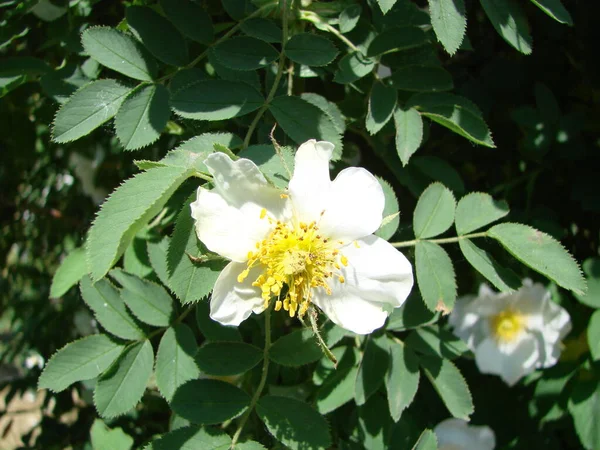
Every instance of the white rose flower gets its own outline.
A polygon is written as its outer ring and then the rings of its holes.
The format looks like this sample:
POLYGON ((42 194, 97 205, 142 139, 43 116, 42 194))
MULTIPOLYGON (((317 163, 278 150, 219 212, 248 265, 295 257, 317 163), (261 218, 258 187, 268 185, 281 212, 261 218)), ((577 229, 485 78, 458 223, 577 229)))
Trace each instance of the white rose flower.
POLYGON ((295 169, 287 191, 282 191, 269 184, 256 165, 248 159, 233 161, 223 153, 212 153, 205 162, 214 179, 214 190, 199 187, 196 201, 191 204, 191 213, 196 222, 197 235, 207 248, 231 261, 220 274, 214 287, 210 307, 210 317, 224 325, 238 325, 252 313, 260 313, 274 300, 274 310, 284 309, 291 317, 304 315, 311 304, 316 305, 337 325, 359 334, 367 334, 382 326, 392 309, 401 306, 409 294, 413 285, 412 267, 406 257, 386 241, 372 235, 380 227, 385 200, 382 189, 376 178, 364 168, 344 168, 332 182, 329 173, 329 164, 334 146, 330 143, 310 140, 300 146, 295 157, 295 169))
POLYGON ((459 299, 448 321, 454 328, 454 333, 464 341, 474 353, 477 366, 481 372, 498 375, 511 387, 521 378, 539 368, 545 368, 556 364, 561 351, 561 341, 571 329, 570 317, 566 310, 550 300, 551 293, 541 285, 525 278, 522 288, 512 293, 496 293, 482 283, 477 297, 469 296, 459 299))
POLYGON ((434 430, 438 443, 438 450, 493 450, 496 444, 493 430, 487 426, 472 426, 462 419, 450 418, 439 423, 434 430))

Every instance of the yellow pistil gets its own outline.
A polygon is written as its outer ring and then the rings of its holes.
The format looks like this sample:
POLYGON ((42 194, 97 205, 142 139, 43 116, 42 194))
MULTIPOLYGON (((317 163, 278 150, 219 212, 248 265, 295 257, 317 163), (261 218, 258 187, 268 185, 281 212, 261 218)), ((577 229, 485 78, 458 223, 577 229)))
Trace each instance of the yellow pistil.
POLYGON ((525 323, 524 316, 519 313, 519 312, 512 309, 507 309, 492 317, 491 316, 490 323, 493 335, 499 341, 507 343, 512 342, 517 339, 525 327, 525 323))
MULTIPOLYGON (((313 222, 309 224, 301 223, 295 225, 283 223, 267 217, 273 228, 268 237, 256 245, 257 250, 248 254, 247 268, 238 277, 238 281, 242 282, 252 268, 259 267, 263 270, 251 285, 260 288, 265 307, 269 306, 271 299, 275 299, 275 310, 285 309, 292 318, 296 315, 302 317, 307 311, 311 303, 312 289, 322 287, 327 294, 331 294, 328 280, 334 276, 334 271, 338 272, 341 264, 347 267, 348 259, 339 253, 337 242, 331 242, 319 234, 317 224, 313 222)), ((346 279, 338 273, 338 279, 343 283, 346 279)), ((261 212, 261 218, 267 216, 261 212)))

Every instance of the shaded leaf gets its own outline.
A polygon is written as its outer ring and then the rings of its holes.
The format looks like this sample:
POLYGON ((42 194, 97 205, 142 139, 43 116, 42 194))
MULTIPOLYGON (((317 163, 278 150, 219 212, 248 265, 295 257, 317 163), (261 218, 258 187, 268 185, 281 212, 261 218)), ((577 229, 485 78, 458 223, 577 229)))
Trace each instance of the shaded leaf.
POLYGON ((487 16, 496 30, 505 41, 520 52, 527 55, 532 52, 532 39, 530 34, 527 19, 519 3, 515 0, 480 0, 482 6, 487 16))
POLYGON ((321 415, 305 403, 292 398, 273 396, 266 396, 258 400, 256 411, 260 418, 265 424, 268 430, 274 437, 292 450, 298 450, 310 448, 312 450, 326 450, 331 444, 331 439, 327 423, 321 415))
POLYGON ((475 269, 495 286, 499 291, 511 291, 520 287, 521 282, 517 275, 511 270, 500 265, 488 252, 477 246, 470 239, 461 239, 459 242, 460 249, 467 260, 475 269))
POLYGON ((258 91, 246 83, 224 80, 205 80, 181 89, 174 94, 171 100, 173 110, 179 115, 185 118, 200 120, 222 120, 245 115, 261 107, 264 103, 264 99, 258 91))
POLYGON ((183 66, 188 63, 189 59, 187 45, 186 41, 173 24, 168 20, 151 8, 144 6, 129 6, 125 11, 126 19, 129 26, 140 39, 146 48, 158 59, 167 64, 175 66, 183 66))
POLYGON ((413 351, 400 342, 389 341, 389 348, 390 356, 389 363, 389 367, 386 374, 385 382, 387 393, 388 404, 391 416, 396 423, 400 418, 402 413, 412 402, 417 391, 419 383, 419 360, 413 351))
POLYGON ((329 39, 315 34, 307 33, 299 33, 292 36, 285 45, 284 49, 287 57, 291 60, 297 63, 309 66, 324 66, 333 61, 339 52, 333 43, 329 39))
POLYGON ((402 90, 420 92, 436 92, 452 90, 454 86, 452 78, 449 72, 440 67, 435 66, 417 65, 411 65, 398 68, 394 70, 390 78, 391 84, 394 88, 402 90))
POLYGON ((177 389, 172 399, 171 406, 174 412, 193 423, 202 424, 216 424, 236 417, 243 413, 250 403, 250 397, 241 389, 223 381, 206 379, 188 381, 177 389))
POLYGON ((94 403, 99 414, 106 418, 116 417, 125 413, 131 409, 140 401, 152 372, 154 357, 150 341, 145 340, 128 347, 114 365, 98 379, 94 393, 94 403))
POLYGON ((376 80, 373 85, 370 93, 367 113, 365 122, 367 131, 372 135, 373 135, 380 131, 390 119, 392 116, 396 107, 397 101, 397 93, 394 89, 376 80))
POLYGON ((202 346, 197 353, 196 360, 198 366, 205 374, 216 376, 229 376, 241 374, 250 370, 260 362, 263 358, 263 351, 255 346, 241 342, 209 342, 202 346))
POLYGON ((224 41, 214 48, 214 54, 221 64, 231 69, 243 71, 249 71, 267 67, 278 58, 278 52, 269 44, 262 40, 253 37, 245 36, 238 36, 224 41))
POLYGON ((417 151, 421 144, 423 139, 423 122, 421 116, 418 111, 413 108, 406 110, 400 108, 396 108, 393 114, 396 131, 396 136, 395 140, 397 152, 403 165, 407 165, 412 155, 417 151))
POLYGON ((374 38, 368 46, 367 56, 375 56, 390 52, 394 52, 406 50, 421 46, 428 43, 427 35, 422 29, 414 26, 406 26, 402 27, 393 27, 385 30, 374 38))
POLYGON ((273 343, 269 351, 269 355, 272 360, 281 365, 293 367, 297 367, 314 362, 320 359, 323 355, 322 351, 317 342, 312 330, 306 328, 296 330, 283 336, 273 343))
POLYGON ((389 360, 388 345, 387 340, 383 337, 374 338, 371 335, 367 340, 357 374, 355 385, 355 399, 358 406, 362 405, 377 391, 384 381, 385 374, 388 368, 389 360))
POLYGON ((188 0, 161 0, 160 3, 162 9, 171 22, 187 37, 203 44, 208 44, 212 42, 214 38, 214 32, 212 23, 210 17, 204 9, 198 4, 188 0))

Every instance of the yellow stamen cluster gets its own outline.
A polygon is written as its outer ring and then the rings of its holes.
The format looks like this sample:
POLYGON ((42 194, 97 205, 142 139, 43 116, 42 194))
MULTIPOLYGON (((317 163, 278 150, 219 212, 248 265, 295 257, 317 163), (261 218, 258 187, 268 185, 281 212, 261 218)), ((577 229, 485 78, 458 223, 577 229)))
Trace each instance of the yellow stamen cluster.
POLYGON ((490 322, 493 335, 499 341, 507 343, 513 341, 518 338, 518 337, 525 328, 525 323, 524 316, 512 309, 507 309, 494 316, 491 317, 490 322))
MULTIPOLYGON (((252 285, 261 288, 262 296, 267 308, 271 299, 275 299, 275 310, 285 309, 292 318, 297 314, 300 318, 306 313, 311 301, 312 289, 322 287, 328 295, 332 293, 327 280, 333 277, 335 271, 340 269, 340 263, 346 267, 348 259, 337 251, 340 242, 332 242, 319 234, 318 227, 315 221, 309 224, 301 223, 294 225, 280 222, 268 217, 266 218, 275 226, 266 239, 256 244, 256 251, 248 254, 248 266, 238 277, 238 282, 244 281, 252 268, 259 266, 264 269, 252 285)), ((341 275, 337 275, 340 282, 344 283, 346 279, 341 275)), ((263 210, 259 216, 264 219, 267 211, 263 210)))

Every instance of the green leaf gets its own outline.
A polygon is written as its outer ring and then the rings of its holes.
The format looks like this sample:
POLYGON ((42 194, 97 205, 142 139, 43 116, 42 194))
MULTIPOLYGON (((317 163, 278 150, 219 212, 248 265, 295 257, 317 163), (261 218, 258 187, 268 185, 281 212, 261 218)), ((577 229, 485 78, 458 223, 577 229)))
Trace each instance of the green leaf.
POLYGON ((258 74, 258 71, 244 71, 231 69, 223 65, 216 57, 214 49, 210 48, 208 55, 208 59, 210 64, 214 69, 215 72, 218 77, 224 80, 236 82, 242 82, 251 86, 259 92, 262 90, 261 80, 258 74))
POLYGON ((382 187, 385 199, 385 204, 383 214, 383 220, 379 229, 374 233, 383 239, 388 240, 395 234, 399 226, 400 221, 399 206, 396 195, 391 185, 382 178, 378 177, 378 181, 382 187))
POLYGON ((450 360, 433 357, 424 356, 420 358, 420 362, 425 374, 432 384, 451 414, 455 417, 468 421, 470 416, 474 410, 471 394, 467 385, 462 375, 450 360))
POLYGON ((58 298, 62 296, 72 287, 76 285, 87 272, 87 268, 85 258, 85 248, 81 247, 73 250, 66 256, 52 278, 52 282, 50 290, 50 298, 58 298))
POLYGON ((353 82, 371 73, 375 65, 375 60, 370 58, 365 57, 361 52, 354 52, 343 57, 338 64, 338 69, 335 74, 333 82, 344 84, 353 82))
POLYGON ((260 17, 257 17, 246 20, 240 24, 242 31, 248 35, 270 43, 281 43, 282 35, 282 30, 271 20, 260 17))
POLYGON ((403 343, 390 340, 389 345, 390 358, 389 361, 389 367, 386 374, 385 382, 387 393, 388 404, 391 416, 396 423, 399 420, 403 412, 412 402, 417 391, 419 383, 419 359, 411 349, 407 347, 403 343))
POLYGON ((130 88, 122 85, 114 80, 100 80, 88 84, 79 90, 64 103, 58 111, 53 123, 52 134, 53 141, 60 143, 70 142, 85 136, 114 117, 127 96, 131 92, 130 88))
POLYGON ((258 364, 263 358, 263 351, 255 346, 241 342, 208 342, 200 348, 196 357, 196 361, 199 368, 206 374, 216 376, 229 376, 241 374, 250 370, 258 364))
POLYGON ((225 326, 211 319, 209 315, 209 302, 199 302, 196 307, 196 321, 201 333, 207 341, 227 341, 229 342, 242 341, 241 335, 237 327, 225 326))
POLYGON ((430 238, 441 234, 450 228, 454 220, 456 203, 452 192, 439 182, 435 182, 428 186, 426 190, 421 194, 414 212, 413 221, 413 225, 415 237, 422 239, 430 238))
POLYGON ((397 0, 377 0, 377 2, 380 7, 383 14, 386 14, 393 7, 397 0))
POLYGON ((152 272, 152 268, 147 253, 147 234, 146 236, 143 229, 134 238, 123 254, 122 266, 125 271, 142 278, 146 278, 150 276, 152 272))
POLYGON ((340 135, 343 135, 346 130, 345 119, 339 107, 334 103, 328 100, 324 97, 318 94, 305 92, 301 94, 301 98, 317 107, 327 115, 340 135))
POLYGON ((375 338, 370 335, 367 340, 357 374, 355 385, 355 400, 357 405, 364 405, 369 398, 377 391, 384 381, 385 374, 388 368, 389 361, 388 344, 384 337, 375 338))
POLYGON ((266 450, 266 448, 262 445, 256 442, 252 441, 247 441, 245 442, 240 444, 236 444, 234 450, 266 450))
POLYGON ((187 381, 196 379, 200 375, 200 371, 194 359, 197 353, 198 348, 193 331, 186 324, 180 323, 172 327, 168 328, 161 339, 158 349, 155 369, 157 385, 160 391, 167 401, 171 401, 176 390, 187 381))
POLYGON ((125 12, 127 22, 129 26, 138 37, 144 45, 156 58, 165 63, 174 66, 185 66, 189 61, 188 49, 186 41, 176 28, 171 22, 151 8, 144 6, 129 6, 125 12))
POLYGON ((600 310, 596 310, 592 315, 589 322, 587 329, 587 339, 590 350, 591 355, 594 360, 600 360, 600 310))
POLYGON ((317 361, 324 355, 311 329, 305 328, 296 330, 283 336, 273 343, 269 351, 269 355, 272 360, 280 365, 292 367, 297 367, 317 361))
POLYGON ((596 380, 592 381, 580 381, 574 385, 568 403, 568 409, 573 419, 576 431, 583 446, 588 450, 596 449, 600 439, 600 383, 596 380))
POLYGON ((475 192, 462 197, 457 206, 455 217, 455 226, 458 234, 463 235, 472 232, 505 216, 509 213, 509 209, 508 204, 504 201, 496 201, 487 193, 475 192))
POLYGON ((428 43, 427 35, 422 29, 414 26, 406 26, 404 27, 393 27, 385 30, 374 38, 369 45, 367 52, 367 56, 371 57, 380 55, 391 52, 396 52, 410 49, 424 45, 428 43))
POLYGON ((450 94, 419 94, 411 97, 408 106, 414 106, 425 116, 458 134, 478 144, 489 147, 494 148, 495 146, 492 140, 491 134, 486 124, 482 118, 482 114, 474 104, 462 97, 450 94))
POLYGON ((62 391, 76 382, 95 378, 110 366, 117 358, 125 346, 112 340, 107 335, 99 334, 85 337, 68 344, 53 355, 46 365, 43 372, 38 381, 38 389, 46 388, 56 392, 62 391))
POLYGON ((210 17, 204 9, 198 4, 188 0, 161 0, 160 3, 162 9, 168 18, 185 36, 202 44, 210 44, 214 39, 214 32, 212 23, 210 17))
POLYGON ((201 263, 191 262, 190 256, 196 258, 207 254, 207 250, 197 238, 193 219, 190 210, 190 204, 195 198, 195 193, 187 200, 177 218, 174 231, 169 246, 168 253, 169 287, 184 304, 195 302, 205 297, 209 294, 226 262, 222 260, 214 260, 201 263))
POLYGON ((465 6, 463 0, 428 0, 431 19, 434 31, 438 39, 449 54, 454 55, 461 45, 464 38, 467 24, 465 6))
POLYGON ((502 266, 486 251, 475 245, 470 239, 461 239, 459 242, 460 249, 467 260, 475 269, 495 286, 498 290, 506 292, 518 289, 522 283, 513 271, 502 266))
POLYGON ((272 145, 254 145, 243 150, 237 155, 241 158, 246 158, 255 162, 259 167, 262 173, 277 187, 284 189, 288 186, 290 177, 286 169, 293 173, 294 165, 294 156, 291 147, 284 147, 280 148, 280 154, 277 153, 272 145))
POLYGON ((278 440, 292 450, 310 449, 315 450, 327 450, 331 444, 331 439, 327 423, 324 418, 307 404, 294 398, 274 396, 261 397, 256 406, 257 413, 266 426, 269 432, 278 440))
POLYGON ((487 16, 496 30, 504 40, 521 53, 528 55, 532 52, 532 39, 529 30, 527 19, 519 3, 514 0, 480 0, 482 6, 487 16))
POLYGON ((438 450, 438 445, 436 436, 434 432, 426 428, 422 433, 413 448, 413 450, 438 450))
POLYGON ((413 158, 412 161, 414 166, 427 177, 434 181, 439 181, 456 193, 463 193, 465 190, 464 183, 460 174, 445 160, 435 156, 429 155, 420 155, 413 158))
POLYGON ((354 400, 355 386, 358 369, 359 351, 355 347, 349 346, 344 347, 338 347, 332 350, 338 361, 336 368, 331 361, 325 358, 322 359, 320 364, 326 365, 330 372, 328 376, 323 381, 317 393, 316 404, 318 411, 322 414, 328 414, 353 399, 354 400))
POLYGON ((94 403, 99 414, 105 418, 111 418, 124 414, 135 406, 140 400, 152 373, 154 357, 150 341, 145 340, 128 347, 114 365, 98 379, 94 393, 94 403))
POLYGON ((576 293, 574 294, 580 302, 593 308, 600 308, 600 258, 596 257, 592 257, 585 260, 583 264, 583 270, 586 276, 587 288, 586 294, 576 293))
POLYGON ((118 291, 108 280, 103 279, 93 284, 89 276, 84 276, 80 283, 80 288, 83 299, 92 310, 98 322, 110 333, 118 337, 129 340, 137 340, 143 338, 144 334, 127 311, 118 291))
POLYGON ((167 258, 167 253, 170 241, 170 237, 164 236, 160 242, 147 242, 147 249, 148 255, 152 268, 162 283, 167 287, 169 283, 169 276, 167 258))
POLYGON ((189 427, 181 428, 163 435, 159 438, 153 441, 149 446, 145 447, 146 450, 228 450, 231 444, 231 439, 227 434, 220 430, 213 428, 200 428, 191 426, 189 427))
POLYGON ((292 36, 285 45, 284 50, 287 57, 291 60, 297 63, 309 66, 325 66, 334 60, 339 53, 335 45, 329 39, 315 34, 307 33, 299 33, 292 36))
POLYGON ((342 33, 347 33, 353 30, 356 26, 360 18, 362 12, 362 8, 360 4, 354 4, 347 7, 340 13, 338 26, 342 33))
POLYGON ((181 89, 174 94, 171 100, 173 110, 179 115, 185 118, 200 120, 209 120, 214 121, 228 119, 245 115, 261 107, 264 103, 264 99, 258 91, 247 83, 223 80, 205 80, 181 89))
POLYGON ((281 96, 276 98, 269 104, 269 109, 284 132, 299 144, 303 143, 310 139, 317 139, 332 142, 335 146, 333 159, 337 160, 341 157, 342 145, 340 134, 329 115, 316 106, 301 98, 294 96, 281 96))
POLYGON ((395 88, 400 90, 420 92, 436 92, 452 90, 454 86, 451 74, 441 67, 421 65, 411 65, 395 69, 390 77, 391 85, 395 88))
POLYGON ((46 62, 41 59, 29 56, 15 56, 13 57, 3 57, 2 61, 0 61, 0 78, 9 78, 9 77, 25 75, 30 76, 36 76, 51 73, 52 69, 46 62))
POLYGON ((144 86, 129 96, 122 104, 115 118, 115 126, 118 139, 126 150, 135 150, 151 144, 157 140, 166 126, 170 116, 169 99, 169 91, 161 84, 144 86))
POLYGON ((174 317, 174 306, 171 297, 163 287, 150 281, 142 279, 136 276, 120 270, 116 269, 110 272, 110 276, 122 285, 121 298, 137 318, 146 323, 155 326, 168 326, 170 322, 174 317))
POLYGON ((446 358, 446 359, 453 360, 461 356, 469 350, 465 342, 459 338, 446 328, 442 328, 437 324, 433 324, 429 326, 419 327, 409 333, 404 342, 407 346, 414 350, 423 354, 446 358))
POLYGON ((208 379, 190 380, 176 390, 171 405, 174 412, 193 423, 202 424, 217 424, 236 417, 243 413, 250 404, 250 397, 243 390, 223 381, 208 379))
POLYGON ((419 327, 426 324, 431 323, 437 320, 437 315, 428 309, 426 307, 424 303, 416 291, 413 290, 410 297, 406 300, 400 308, 395 308, 388 318, 386 329, 396 331, 404 331, 412 328, 419 327))
POLYGON ((199 82, 205 81, 209 79, 208 75, 202 70, 197 68, 192 68, 188 69, 179 70, 173 77, 169 85, 169 90, 171 93, 171 95, 177 92, 182 89, 199 82))
POLYGON ((136 80, 147 81, 151 81, 156 77, 158 70, 156 62, 138 42, 130 36, 123 33, 115 29, 107 27, 92 27, 85 30, 82 34, 82 43, 85 50, 92 58, 104 66, 114 70, 136 80))
POLYGON ((246 36, 238 36, 224 41, 214 48, 214 54, 219 62, 225 66, 231 69, 243 71, 249 71, 267 67, 278 58, 278 52, 269 44, 257 38, 246 36))
POLYGON ((573 24, 571 16, 569 12, 565 9, 560 0, 531 0, 532 2, 548 15, 558 22, 566 24, 572 26, 573 24))
POLYGON ((559 242, 547 234, 525 225, 513 223, 498 224, 487 231, 487 235, 499 241, 505 249, 517 259, 526 265, 552 280, 562 287, 581 295, 586 291, 586 282, 582 275, 578 264, 559 242))
POLYGON ((413 108, 405 110, 397 107, 394 112, 394 120, 396 131, 396 136, 395 140, 397 152, 404 166, 407 165, 412 155, 417 151, 421 144, 423 139, 423 122, 421 116, 417 110, 413 108))
POLYGON ((417 281, 423 300, 428 308, 433 311, 441 311, 445 313, 449 312, 453 307, 456 299, 457 291, 454 269, 450 258, 444 249, 437 244, 426 241, 419 241, 416 246, 415 262, 417 281))
POLYGON ((222 0, 222 5, 227 13, 234 19, 237 21, 240 21, 247 16, 256 10, 256 8, 250 0, 222 0))
POLYGON ((396 107, 397 101, 397 93, 394 88, 389 87, 378 81, 373 84, 369 98, 368 108, 366 118, 366 130, 372 135, 376 134, 382 129, 392 116, 396 107))
POLYGON ((90 230, 87 245, 87 252, 88 266, 94 280, 102 278, 120 257, 138 231, 153 217, 159 213, 172 194, 190 174, 189 169, 177 167, 157 167, 136 175, 126 181, 112 193, 102 206, 90 230))
POLYGON ((104 422, 99 419, 95 419, 90 431, 91 443, 94 450, 129 450, 132 448, 134 441, 132 437, 128 435, 120 428, 109 429, 104 422))

